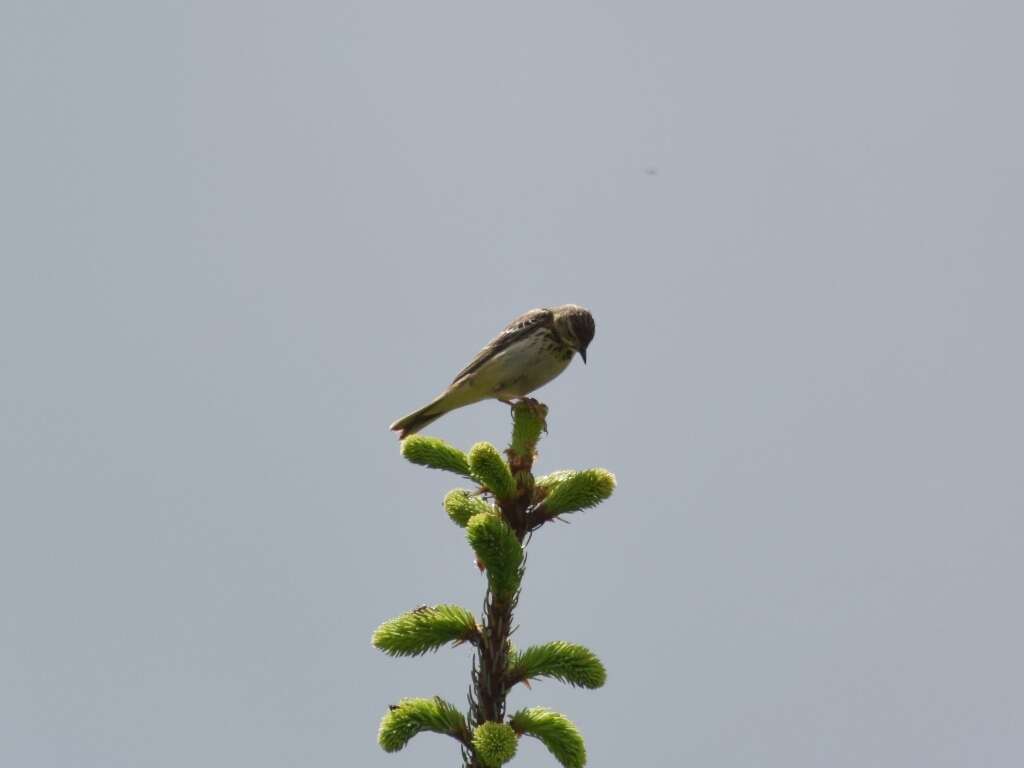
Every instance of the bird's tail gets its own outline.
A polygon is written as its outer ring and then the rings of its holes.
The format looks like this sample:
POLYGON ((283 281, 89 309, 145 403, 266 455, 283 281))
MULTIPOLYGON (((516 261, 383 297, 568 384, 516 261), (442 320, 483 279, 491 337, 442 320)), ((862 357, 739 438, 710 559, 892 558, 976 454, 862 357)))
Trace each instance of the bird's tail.
POLYGON ((416 433, 448 412, 451 409, 441 402, 443 399, 443 395, 420 409, 394 422, 388 429, 399 432, 399 439, 403 439, 412 434, 416 433))

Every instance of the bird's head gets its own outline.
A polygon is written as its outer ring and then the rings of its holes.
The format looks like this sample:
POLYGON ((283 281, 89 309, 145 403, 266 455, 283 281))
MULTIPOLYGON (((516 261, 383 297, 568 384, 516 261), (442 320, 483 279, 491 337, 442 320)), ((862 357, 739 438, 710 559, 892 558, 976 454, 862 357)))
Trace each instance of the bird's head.
POLYGON ((585 364, 587 349, 595 334, 595 322, 590 312, 584 308, 577 305, 568 304, 553 308, 554 323, 556 331, 561 340, 574 351, 579 353, 585 364))

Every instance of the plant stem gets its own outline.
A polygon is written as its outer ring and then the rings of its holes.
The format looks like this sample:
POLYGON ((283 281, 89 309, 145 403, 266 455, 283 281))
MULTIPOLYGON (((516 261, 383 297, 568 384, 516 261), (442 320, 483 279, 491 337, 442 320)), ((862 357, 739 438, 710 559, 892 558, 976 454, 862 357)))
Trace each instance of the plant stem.
MULTIPOLYGON (((488 721, 500 723, 504 721, 508 685, 507 674, 509 639, 513 629, 513 611, 518 601, 519 592, 507 601, 498 600, 489 590, 484 603, 483 624, 472 676, 472 686, 469 698, 471 728, 488 721)), ((517 492, 514 498, 502 501, 499 505, 502 516, 515 533, 521 546, 529 530, 528 510, 532 503, 534 482, 532 468, 539 428, 532 440, 516 441, 508 452, 509 464, 515 478, 517 492)), ((513 406, 513 417, 517 427, 527 418, 536 416, 538 404, 513 406)), ((466 768, 484 768, 471 750, 464 750, 466 768)))

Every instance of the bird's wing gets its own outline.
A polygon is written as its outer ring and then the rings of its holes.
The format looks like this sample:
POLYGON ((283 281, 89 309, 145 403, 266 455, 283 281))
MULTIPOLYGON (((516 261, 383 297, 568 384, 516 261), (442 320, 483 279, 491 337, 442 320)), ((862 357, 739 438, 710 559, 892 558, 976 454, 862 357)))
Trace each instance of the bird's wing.
POLYGON ((453 384, 480 368, 484 362, 500 352, 538 326, 545 325, 554 329, 554 316, 552 311, 548 309, 532 309, 511 321, 500 333, 485 346, 463 370, 459 372, 453 380, 453 384))

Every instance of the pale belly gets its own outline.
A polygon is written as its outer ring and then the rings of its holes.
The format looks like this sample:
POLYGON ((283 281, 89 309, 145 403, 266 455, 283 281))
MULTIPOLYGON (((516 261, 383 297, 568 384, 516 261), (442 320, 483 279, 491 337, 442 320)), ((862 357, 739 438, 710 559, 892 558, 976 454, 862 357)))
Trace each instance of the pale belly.
POLYGON ((450 409, 456 408, 490 398, 510 399, 527 395, 549 382, 565 370, 572 358, 572 353, 546 339, 540 339, 538 344, 513 345, 501 352, 474 372, 461 380, 445 393, 445 405, 450 409))
POLYGON ((508 398, 525 396, 549 382, 565 370, 573 356, 554 353, 546 349, 513 347, 498 355, 488 366, 486 385, 494 397, 508 398))

